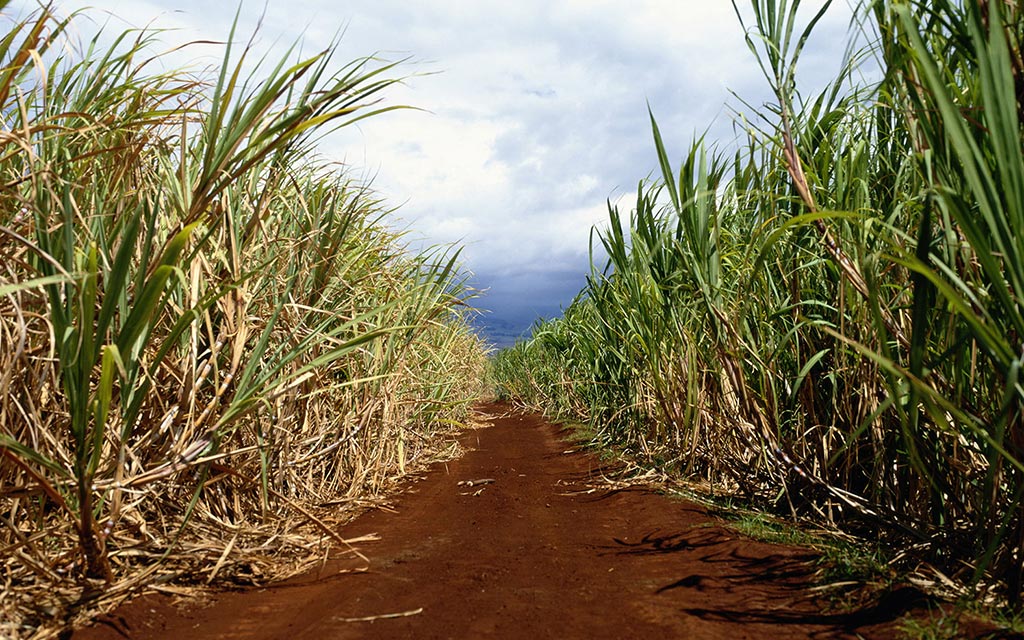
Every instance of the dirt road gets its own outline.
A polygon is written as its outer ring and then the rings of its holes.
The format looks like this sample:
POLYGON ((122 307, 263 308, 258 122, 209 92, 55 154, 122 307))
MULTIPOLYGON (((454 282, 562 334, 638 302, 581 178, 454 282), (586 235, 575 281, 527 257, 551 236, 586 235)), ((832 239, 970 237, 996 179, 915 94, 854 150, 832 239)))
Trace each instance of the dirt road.
POLYGON ((372 511, 352 522, 341 534, 349 538, 376 532, 382 539, 359 546, 371 562, 368 573, 338 573, 339 568, 357 568, 361 562, 333 562, 322 573, 271 588, 223 593, 210 605, 176 609, 162 595, 141 598, 73 636, 81 640, 104 638, 210 638, 230 640, 381 638, 697 638, 780 640, 787 638, 893 637, 895 620, 905 611, 899 599, 852 613, 827 613, 809 595, 812 556, 804 550, 744 540, 721 526, 700 507, 638 488, 622 490, 594 489, 601 463, 592 455, 574 451, 557 428, 534 416, 506 415, 507 407, 495 404, 486 409, 496 416, 491 427, 465 432, 462 440, 470 451, 461 459, 438 466, 396 499, 396 512, 372 511))

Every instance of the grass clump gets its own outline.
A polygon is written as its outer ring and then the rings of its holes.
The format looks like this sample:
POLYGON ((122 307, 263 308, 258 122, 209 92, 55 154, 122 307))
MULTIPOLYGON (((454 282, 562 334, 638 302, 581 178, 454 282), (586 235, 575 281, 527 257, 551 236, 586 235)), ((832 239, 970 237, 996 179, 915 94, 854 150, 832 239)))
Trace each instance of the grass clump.
POLYGON ((464 301, 471 295, 453 249, 410 253, 383 221, 387 210, 372 192, 315 153, 318 135, 393 109, 377 100, 398 79, 395 65, 368 58, 339 63, 335 44, 311 56, 250 62, 256 53, 231 32, 223 61, 210 78, 187 69, 161 70, 151 30, 99 34, 76 55, 65 39, 78 14, 60 19, 47 7, 12 22, 0 45, 0 113, 4 114, 0 176, 0 553, 5 572, 1 636, 28 635, 42 618, 58 624, 80 609, 151 583, 232 575, 256 583, 299 568, 330 546, 345 548, 329 525, 335 510, 320 508, 380 490, 396 474, 430 453, 432 436, 465 419, 483 376, 483 347, 466 322, 464 301), (268 561, 275 556, 293 559, 284 566, 268 561))

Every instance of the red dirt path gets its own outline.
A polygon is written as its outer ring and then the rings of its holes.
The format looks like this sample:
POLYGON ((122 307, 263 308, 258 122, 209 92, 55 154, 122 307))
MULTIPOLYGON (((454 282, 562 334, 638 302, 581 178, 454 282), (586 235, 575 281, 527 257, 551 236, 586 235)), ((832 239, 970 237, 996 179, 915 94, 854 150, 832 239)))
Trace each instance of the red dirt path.
POLYGON ((493 426, 463 433, 462 442, 471 450, 461 459, 435 466, 423 481, 410 485, 397 499, 396 512, 370 511, 340 531, 348 539, 376 532, 382 540, 359 545, 371 562, 369 572, 338 574, 339 569, 359 567, 362 562, 333 561, 321 573, 272 587, 220 593, 212 603, 176 609, 165 596, 142 597, 73 635, 78 640, 125 638, 267 640, 272 639, 415 638, 685 638, 782 640, 788 638, 889 638, 909 603, 897 594, 877 605, 851 613, 828 613, 809 594, 813 556, 806 550, 746 540, 722 526, 702 508, 640 488, 588 491, 600 470, 600 462, 590 454, 573 451, 558 428, 533 415, 506 414, 507 406, 492 405, 493 426), (458 482, 486 478, 495 482, 469 488, 458 482), (401 613, 410 615, 364 621, 354 619, 401 613))

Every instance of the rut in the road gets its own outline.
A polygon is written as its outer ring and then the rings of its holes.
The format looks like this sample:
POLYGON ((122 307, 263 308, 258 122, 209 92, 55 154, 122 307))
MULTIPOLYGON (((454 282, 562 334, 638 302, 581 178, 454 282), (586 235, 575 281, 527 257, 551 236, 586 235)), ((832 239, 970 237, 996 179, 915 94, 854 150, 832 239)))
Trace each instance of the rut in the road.
POLYGON ((827 613, 810 594, 813 556, 806 550, 745 540, 719 525, 703 508, 639 488, 616 490, 600 485, 600 463, 593 455, 573 450, 558 428, 535 416, 510 413, 504 405, 489 405, 493 425, 462 434, 469 452, 461 459, 435 466, 424 480, 410 485, 398 499, 395 512, 373 511, 350 523, 341 534, 349 539, 376 532, 381 540, 359 546, 371 562, 367 573, 341 572, 361 567, 361 561, 334 561, 318 574, 282 586, 219 594, 212 604, 174 608, 164 596, 145 596, 77 634, 75 638, 215 638, 239 640, 377 638, 740 638, 891 637, 895 619, 905 611, 898 600, 851 613, 827 613))

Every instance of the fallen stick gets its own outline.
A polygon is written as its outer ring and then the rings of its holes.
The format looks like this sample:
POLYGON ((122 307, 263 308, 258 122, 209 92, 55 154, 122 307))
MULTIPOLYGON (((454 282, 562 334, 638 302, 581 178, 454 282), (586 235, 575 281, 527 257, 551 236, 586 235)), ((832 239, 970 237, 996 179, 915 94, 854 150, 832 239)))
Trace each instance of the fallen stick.
POLYGON ((496 480, 492 478, 483 478, 485 479, 471 480, 464 480, 457 483, 458 486, 462 486, 473 487, 473 486, 487 484, 496 482, 496 480))
POLYGON ((417 609, 404 612, 384 614, 372 616, 360 617, 352 617, 348 618, 344 617, 336 617, 335 620, 341 622, 362 622, 373 621, 381 619, 391 619, 405 617, 409 617, 423 613, 423 607, 417 609))

